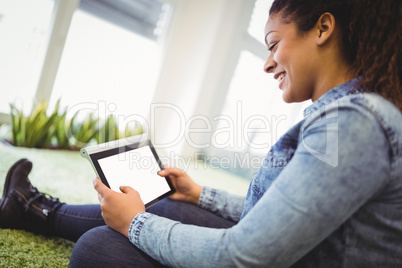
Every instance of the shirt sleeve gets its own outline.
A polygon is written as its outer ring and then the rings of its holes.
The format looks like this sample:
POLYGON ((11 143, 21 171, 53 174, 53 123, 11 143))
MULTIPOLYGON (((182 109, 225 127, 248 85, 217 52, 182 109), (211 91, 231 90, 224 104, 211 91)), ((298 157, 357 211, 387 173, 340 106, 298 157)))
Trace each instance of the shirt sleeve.
POLYGON ((387 140, 382 129, 373 117, 363 110, 339 107, 335 111, 327 110, 325 119, 319 114, 304 125, 298 147, 291 161, 252 209, 239 223, 229 229, 214 229, 187 225, 144 212, 139 214, 132 222, 129 235, 130 241, 153 258, 168 266, 177 267, 288 267, 310 251, 335 230, 366 202, 383 188, 389 177, 390 159, 387 140))
POLYGON ((210 211, 227 219, 237 222, 239 221, 243 210, 244 205, 245 197, 229 193, 225 191, 203 186, 201 193, 199 201, 198 206, 206 210, 210 211))

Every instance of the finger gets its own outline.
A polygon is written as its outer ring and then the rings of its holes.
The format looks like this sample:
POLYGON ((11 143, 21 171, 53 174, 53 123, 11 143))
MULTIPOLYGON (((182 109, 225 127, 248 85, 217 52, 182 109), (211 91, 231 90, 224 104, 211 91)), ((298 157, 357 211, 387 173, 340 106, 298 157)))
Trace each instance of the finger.
POLYGON ((160 176, 167 176, 167 173, 165 169, 163 170, 161 170, 156 173, 160 176))
POLYGON ((178 176, 185 172, 184 171, 178 168, 174 167, 171 167, 164 169, 158 172, 158 175, 162 176, 166 176, 171 175, 178 176))
POLYGON ((121 186, 119 187, 120 191, 121 191, 125 194, 130 194, 130 193, 134 195, 135 196, 137 197, 140 202, 143 202, 139 193, 139 192, 132 188, 133 187, 127 186, 121 186))
POLYGON ((126 194, 132 191, 135 191, 132 187, 128 186, 120 186, 119 188, 121 192, 126 193, 126 194))
POLYGON ((104 185, 99 178, 95 178, 93 181, 93 184, 95 189, 98 193, 99 195, 104 196, 105 193, 109 190, 111 190, 106 186, 104 185))

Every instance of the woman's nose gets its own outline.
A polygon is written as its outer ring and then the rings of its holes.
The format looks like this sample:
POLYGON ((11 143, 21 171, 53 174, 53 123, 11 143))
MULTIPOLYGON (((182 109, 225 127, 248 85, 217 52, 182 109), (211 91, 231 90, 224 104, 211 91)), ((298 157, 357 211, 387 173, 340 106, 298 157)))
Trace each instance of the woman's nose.
POLYGON ((267 59, 265 63, 263 68, 266 73, 272 73, 275 68, 277 65, 278 64, 274 61, 273 57, 273 53, 270 53, 270 54, 267 59))

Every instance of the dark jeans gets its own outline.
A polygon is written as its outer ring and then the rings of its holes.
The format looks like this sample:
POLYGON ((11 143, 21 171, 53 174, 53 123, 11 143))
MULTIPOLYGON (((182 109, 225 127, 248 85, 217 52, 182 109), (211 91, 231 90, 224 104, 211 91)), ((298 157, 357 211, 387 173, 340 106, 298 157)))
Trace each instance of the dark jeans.
MULTIPOLYGON (((77 241, 70 259, 70 267, 165 267, 151 258, 132 244, 126 237, 106 226, 101 216, 100 205, 68 205, 64 204, 56 212, 53 219, 53 231, 56 236, 62 237, 73 241, 77 241)), ((236 223, 193 205, 175 201, 168 199, 167 198, 146 210, 157 215, 181 222, 185 224, 192 224, 200 226, 215 228, 229 228, 236 223)))

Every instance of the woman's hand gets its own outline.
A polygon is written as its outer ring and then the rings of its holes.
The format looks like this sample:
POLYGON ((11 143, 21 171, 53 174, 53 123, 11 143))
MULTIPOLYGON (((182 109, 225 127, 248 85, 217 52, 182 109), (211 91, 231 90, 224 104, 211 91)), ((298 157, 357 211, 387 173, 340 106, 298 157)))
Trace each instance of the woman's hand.
POLYGON ((138 192, 132 188, 127 186, 121 186, 120 189, 123 192, 121 193, 112 190, 103 184, 99 178, 95 178, 93 182, 95 190, 98 192, 98 198, 100 202, 102 211, 102 216, 109 227, 115 230, 128 237, 129 228, 132 221, 138 213, 145 211, 145 207, 142 201, 138 192))
POLYGON ((199 199, 201 193, 202 187, 194 182, 184 171, 177 168, 169 167, 165 166, 165 169, 158 172, 159 175, 165 177, 169 177, 173 185, 177 192, 168 197, 175 200, 182 201, 195 204, 197 206, 199 199))

